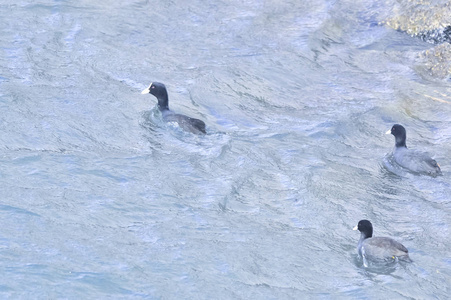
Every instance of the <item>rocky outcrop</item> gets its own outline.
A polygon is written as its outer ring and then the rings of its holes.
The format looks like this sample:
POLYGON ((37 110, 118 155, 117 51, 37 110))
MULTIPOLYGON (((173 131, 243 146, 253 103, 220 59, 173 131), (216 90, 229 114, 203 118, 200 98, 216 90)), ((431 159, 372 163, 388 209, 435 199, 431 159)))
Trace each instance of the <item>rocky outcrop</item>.
POLYGON ((435 43, 442 43, 446 42, 451 43, 451 4, 450 0, 444 1, 404 0, 399 0, 393 11, 393 16, 382 22, 386 25, 398 30, 405 32, 410 35, 419 37, 428 42, 435 43))
POLYGON ((431 49, 422 52, 419 56, 421 64, 420 68, 422 74, 426 74, 435 78, 442 79, 448 79, 451 74, 451 44, 447 43, 443 43, 445 44, 438 45, 431 49))
POLYGON ((402 31, 412 36, 420 38, 426 41, 437 45, 419 54, 419 61, 421 65, 417 69, 422 75, 429 76, 438 79, 449 79, 451 76, 451 1, 447 0, 398 0, 391 11, 391 16, 385 19, 382 23, 396 30, 402 31))

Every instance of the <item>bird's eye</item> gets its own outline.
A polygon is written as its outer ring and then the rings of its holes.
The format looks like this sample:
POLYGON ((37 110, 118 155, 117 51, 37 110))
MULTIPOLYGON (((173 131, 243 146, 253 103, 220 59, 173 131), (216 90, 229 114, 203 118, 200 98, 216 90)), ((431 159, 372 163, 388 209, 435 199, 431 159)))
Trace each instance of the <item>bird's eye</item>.
POLYGON ((156 88, 154 87, 156 86, 151 86, 152 89, 156 88))

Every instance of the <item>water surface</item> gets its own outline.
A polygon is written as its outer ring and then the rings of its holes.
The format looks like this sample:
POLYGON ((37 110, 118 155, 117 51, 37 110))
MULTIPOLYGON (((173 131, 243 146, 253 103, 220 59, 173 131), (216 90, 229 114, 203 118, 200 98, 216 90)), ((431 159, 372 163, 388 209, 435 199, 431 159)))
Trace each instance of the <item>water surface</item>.
POLYGON ((46 0, 36 4, 32 1, 5 1, 0 6, 0 184, 0 258, 0 295, 13 298, 280 299, 391 298, 445 299, 450 292, 451 264, 450 244, 451 92, 448 81, 432 79, 422 66, 418 55, 432 45, 378 24, 396 7, 389 1, 383 5, 372 1, 310 1, 302 3, 273 1, 230 1, 210 4, 203 1, 61 1, 46 0), (363 268, 355 250, 360 235, 350 229, 363 217, 372 220, 376 235, 392 236, 408 247, 413 263, 376 271, 363 268), (383 134, 396 122, 407 127, 407 146, 431 152, 440 164, 445 176, 433 178, 387 168, 383 161, 394 145, 394 137, 383 134), (139 93, 152 81, 163 81, 168 89, 172 110, 206 121, 207 136, 192 135, 162 121, 155 107, 156 99, 139 93))

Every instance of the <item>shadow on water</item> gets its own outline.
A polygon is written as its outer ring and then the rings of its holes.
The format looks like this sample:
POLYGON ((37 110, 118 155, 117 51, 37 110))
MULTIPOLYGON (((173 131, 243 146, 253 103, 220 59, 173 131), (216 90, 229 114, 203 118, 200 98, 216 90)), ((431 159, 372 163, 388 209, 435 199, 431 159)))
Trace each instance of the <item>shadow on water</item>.
POLYGON ((24 214, 30 216, 40 216, 40 215, 27 210, 21 208, 8 205, 4 205, 0 204, 0 211, 2 211, 17 214, 24 214))

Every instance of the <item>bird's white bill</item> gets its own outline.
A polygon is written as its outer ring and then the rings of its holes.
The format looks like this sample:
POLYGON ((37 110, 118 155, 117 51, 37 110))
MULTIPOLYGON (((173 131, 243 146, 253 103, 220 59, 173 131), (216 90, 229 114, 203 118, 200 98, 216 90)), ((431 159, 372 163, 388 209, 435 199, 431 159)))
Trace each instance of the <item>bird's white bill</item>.
POLYGON ((354 230, 358 230, 358 225, 357 225, 352 229, 354 230))
POLYGON ((391 129, 389 130, 384 134, 390 134, 391 133, 391 129))
POLYGON ((147 88, 141 92, 141 94, 145 94, 150 93, 150 88, 152 85, 152 83, 151 83, 148 88, 147 88))

